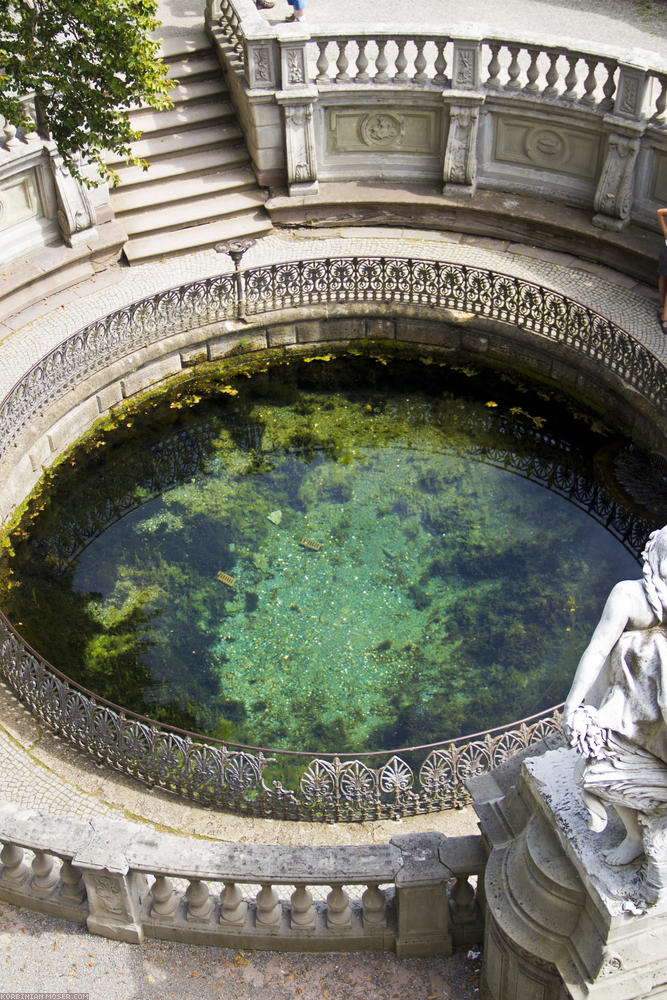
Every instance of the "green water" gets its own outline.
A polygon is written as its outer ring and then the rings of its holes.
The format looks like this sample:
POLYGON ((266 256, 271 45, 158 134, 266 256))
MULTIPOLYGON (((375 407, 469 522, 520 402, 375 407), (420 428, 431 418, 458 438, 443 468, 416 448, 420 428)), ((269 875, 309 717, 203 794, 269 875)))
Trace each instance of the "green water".
POLYGON ((63 671, 97 693, 140 713, 237 742, 315 751, 372 749, 426 743, 510 722, 561 701, 612 583, 639 572, 633 556, 586 512, 541 483, 581 496, 595 493, 593 467, 610 434, 547 393, 489 375, 432 364, 351 359, 285 363, 229 383, 219 393, 203 382, 129 416, 70 458, 12 536, 14 555, 5 559, 3 605, 28 641, 63 671))

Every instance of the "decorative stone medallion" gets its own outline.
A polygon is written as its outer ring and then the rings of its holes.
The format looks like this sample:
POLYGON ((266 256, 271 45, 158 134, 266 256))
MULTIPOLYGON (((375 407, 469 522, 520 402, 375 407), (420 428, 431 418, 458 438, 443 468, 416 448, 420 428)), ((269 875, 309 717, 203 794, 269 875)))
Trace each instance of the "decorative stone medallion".
POLYGON ((399 116, 384 112, 366 115, 360 122, 360 136, 365 145, 384 148, 402 143, 405 133, 405 123, 399 116))

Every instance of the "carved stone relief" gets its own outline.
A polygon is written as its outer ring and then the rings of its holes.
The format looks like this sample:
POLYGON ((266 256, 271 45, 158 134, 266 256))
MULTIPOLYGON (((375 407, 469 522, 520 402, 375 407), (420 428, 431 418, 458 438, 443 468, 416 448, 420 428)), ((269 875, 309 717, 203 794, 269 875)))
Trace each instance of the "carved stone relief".
POLYGON ((471 87, 475 86, 475 67, 476 49, 458 49, 456 53, 456 69, 454 82, 454 86, 463 87, 471 87))
POLYGON ((444 172, 443 177, 445 184, 463 185, 470 187, 474 185, 476 170, 476 143, 479 112, 477 107, 464 106, 450 108, 450 123, 444 161, 444 172))
POLYGON ((597 213, 618 218, 623 220, 628 218, 630 211, 634 178, 634 167, 640 143, 638 138, 613 134, 608 137, 607 154, 594 199, 594 205, 597 213))
POLYGON ((262 85, 269 85, 273 83, 273 77, 271 52, 268 46, 254 48, 252 55, 252 66, 253 86, 262 85))
POLYGON ((122 884, 118 877, 101 875, 94 879, 94 887, 99 905, 108 912, 114 915, 125 914, 126 908, 122 888, 122 884))
POLYGON ((647 74, 642 70, 636 67, 626 65, 620 67, 614 111, 615 114, 630 118, 641 119, 643 112, 643 106, 647 82, 647 74))
POLYGON ((303 84, 305 81, 304 50, 300 48, 298 49, 290 49, 286 50, 285 59, 285 63, 287 71, 287 83, 291 85, 303 84))
POLYGON ((564 126, 544 125, 516 118, 497 116, 496 121, 494 151, 494 159, 501 162, 510 163, 591 179, 596 177, 600 156, 600 136, 592 132, 564 126))
POLYGON ((410 109, 399 112, 370 112, 361 108, 347 108, 343 110, 328 108, 326 114, 327 153, 367 153, 371 152, 392 153, 415 153, 436 155, 438 151, 439 123, 439 114, 434 111, 419 111, 410 109))
POLYGON ((288 184, 317 184, 317 171, 313 127, 313 110, 310 104, 302 105, 284 106, 285 130, 287 159, 288 179, 288 184))

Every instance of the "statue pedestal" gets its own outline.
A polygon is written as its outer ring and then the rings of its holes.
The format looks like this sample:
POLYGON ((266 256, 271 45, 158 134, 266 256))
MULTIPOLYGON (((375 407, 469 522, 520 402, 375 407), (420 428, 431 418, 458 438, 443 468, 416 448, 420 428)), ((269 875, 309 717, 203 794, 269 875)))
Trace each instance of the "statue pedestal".
POLYGON ((607 829, 598 835, 589 830, 575 775, 581 759, 574 750, 564 747, 524 759, 520 777, 496 772, 469 782, 489 855, 484 882, 487 907, 481 996, 487 1000, 562 1000, 598 997, 608 1000, 636 1000, 667 995, 667 892, 661 891, 652 906, 645 901, 657 895, 646 882, 643 860, 616 869, 605 862, 602 851, 621 842, 625 831, 612 808, 607 829))

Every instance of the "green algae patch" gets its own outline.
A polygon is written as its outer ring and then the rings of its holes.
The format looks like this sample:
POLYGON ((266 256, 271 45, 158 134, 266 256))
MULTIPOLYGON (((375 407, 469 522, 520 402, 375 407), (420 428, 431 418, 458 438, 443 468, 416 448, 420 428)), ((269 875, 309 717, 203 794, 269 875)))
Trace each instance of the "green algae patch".
POLYGON ((501 725, 561 701, 611 584, 638 571, 632 556, 593 516, 627 525, 627 515, 594 479, 595 457, 611 440, 587 413, 574 413, 554 391, 479 368, 455 368, 436 355, 400 360, 371 341, 348 352, 265 353, 189 373, 168 391, 150 393, 117 411, 63 459, 12 526, 0 563, 3 606, 31 644, 64 672, 96 693, 141 714, 225 740, 311 751, 356 751, 421 744, 501 725))

